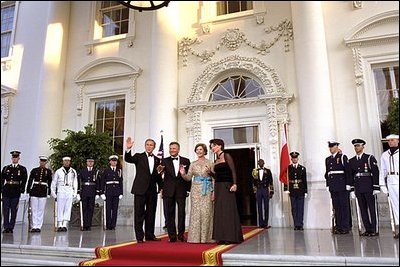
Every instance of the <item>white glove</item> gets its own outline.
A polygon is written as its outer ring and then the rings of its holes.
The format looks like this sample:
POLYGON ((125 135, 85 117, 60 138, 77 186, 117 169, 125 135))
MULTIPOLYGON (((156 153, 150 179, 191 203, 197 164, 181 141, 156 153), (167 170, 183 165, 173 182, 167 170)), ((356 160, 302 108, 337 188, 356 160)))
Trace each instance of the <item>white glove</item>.
POLYGON ((55 193, 51 192, 51 196, 55 199, 57 198, 57 195, 55 193))
POLYGON ((47 194, 47 198, 50 198, 52 196, 48 195, 47 194))
POLYGON ((380 190, 373 190, 373 195, 376 195, 380 193, 380 190))
POLYGON ((351 192, 350 193, 350 197, 351 199, 355 199, 356 197, 355 192, 353 191, 351 192))
POLYGON ((308 195, 308 193, 305 193, 304 196, 306 199, 308 195))
POLYGON ((289 194, 291 192, 287 190, 288 191, 284 191, 284 193, 289 194))
POLYGON ((329 186, 327 186, 326 189, 327 192, 329 192, 329 186))
POLYGON ((388 190, 386 186, 381 186, 380 188, 382 193, 384 194, 388 194, 388 190))
POLYGON ((76 200, 79 202, 81 199, 80 194, 77 194, 76 196, 76 200))
POLYGON ((123 195, 119 195, 119 199, 122 199, 123 197, 123 195))
POLYGON ((351 191, 351 186, 350 185, 346 185, 346 189, 347 191, 351 191))
POLYGON ((20 199, 18 200, 22 201, 25 201, 29 199, 29 194, 24 193, 20 195, 20 199))
POLYGON ((99 197, 99 195, 96 195, 95 197, 96 201, 99 197))
POLYGON ((106 200, 106 198, 105 194, 102 194, 101 196, 102 200, 106 200))

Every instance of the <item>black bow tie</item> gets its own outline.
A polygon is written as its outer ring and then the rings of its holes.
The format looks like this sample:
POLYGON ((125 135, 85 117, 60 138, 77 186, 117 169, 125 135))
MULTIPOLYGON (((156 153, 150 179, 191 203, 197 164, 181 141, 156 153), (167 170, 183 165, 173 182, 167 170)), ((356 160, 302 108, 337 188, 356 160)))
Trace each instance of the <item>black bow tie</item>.
POLYGON ((177 157, 175 158, 171 158, 174 160, 178 160, 180 158, 177 157))
POLYGON ((153 157, 153 154, 149 154, 148 157, 153 157))

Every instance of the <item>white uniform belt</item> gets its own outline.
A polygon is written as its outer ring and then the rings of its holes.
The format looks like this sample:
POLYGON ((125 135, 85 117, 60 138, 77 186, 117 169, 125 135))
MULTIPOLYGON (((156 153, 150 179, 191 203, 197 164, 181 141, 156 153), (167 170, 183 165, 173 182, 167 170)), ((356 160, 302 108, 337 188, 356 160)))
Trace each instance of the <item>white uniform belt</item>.
POLYGON ((357 177, 368 176, 372 176, 372 173, 368 172, 364 173, 358 173, 354 175, 357 177))
POLYGON ((33 183, 33 184, 44 185, 47 187, 49 185, 45 182, 36 181, 34 182, 33 183))
POLYGON ((86 182, 82 185, 96 185, 96 183, 92 182, 86 182))
POLYGON ((119 184, 119 181, 107 181, 106 184, 119 184))
POLYGON ((328 175, 333 174, 344 174, 344 171, 343 170, 340 170, 336 171, 332 171, 328 172, 328 175))

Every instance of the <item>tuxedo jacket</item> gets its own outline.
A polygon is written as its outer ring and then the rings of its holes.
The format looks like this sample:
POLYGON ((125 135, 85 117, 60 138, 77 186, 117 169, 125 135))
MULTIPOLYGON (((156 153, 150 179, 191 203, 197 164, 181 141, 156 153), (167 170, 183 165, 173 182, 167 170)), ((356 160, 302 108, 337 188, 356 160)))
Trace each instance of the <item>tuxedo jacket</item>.
MULTIPOLYGON (((191 185, 191 181, 185 181, 178 170, 178 175, 176 175, 175 170, 173 163, 174 159, 168 157, 163 160, 163 165, 165 166, 164 171, 163 192, 163 196, 168 197, 186 197, 186 192, 190 191, 191 185)), ((184 157, 179 156, 179 165, 184 165, 187 174, 190 164, 190 160, 184 157)))
POLYGON ((131 192, 133 194, 141 195, 145 195, 148 191, 156 193, 162 189, 162 180, 156 169, 160 164, 160 160, 153 154, 154 160, 154 166, 153 170, 149 170, 149 164, 148 157, 146 152, 140 153, 136 153, 132 156, 130 151, 125 153, 124 158, 126 162, 135 164, 136 168, 136 173, 131 192), (156 188, 158 184, 158 189, 156 188))

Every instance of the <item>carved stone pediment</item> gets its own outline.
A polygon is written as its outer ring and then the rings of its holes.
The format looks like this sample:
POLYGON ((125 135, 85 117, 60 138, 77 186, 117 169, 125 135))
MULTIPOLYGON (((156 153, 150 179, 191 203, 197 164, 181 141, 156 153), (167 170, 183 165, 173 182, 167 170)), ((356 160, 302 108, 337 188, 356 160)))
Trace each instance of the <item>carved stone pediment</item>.
POLYGON ((127 61, 121 58, 116 58, 111 57, 107 58, 102 58, 94 61, 88 64, 79 70, 75 78, 75 82, 79 84, 80 83, 100 80, 133 75, 135 74, 140 75, 141 69, 133 65, 127 61))
POLYGON ((348 32, 344 38, 345 44, 350 47, 359 46, 357 47, 375 45, 383 43, 398 42, 399 36, 399 10, 390 11, 379 14, 361 22, 348 32))
MULTIPOLYGON (((256 58, 250 58, 234 55, 208 65, 201 75, 194 82, 186 104, 179 109, 187 114, 186 130, 189 136, 193 137, 195 142, 201 141, 201 128, 202 112, 209 110, 225 110, 234 109, 251 106, 263 105, 267 107, 266 115, 268 120, 271 144, 276 145, 278 140, 278 124, 285 123, 289 120, 288 117, 287 105, 291 100, 293 96, 288 95, 275 69, 256 58), (230 71, 250 74, 255 77, 260 81, 265 93, 257 97, 216 101, 208 101, 214 83, 220 79, 222 73, 232 72, 230 71)), ((276 152, 275 147, 271 151, 276 152)))

